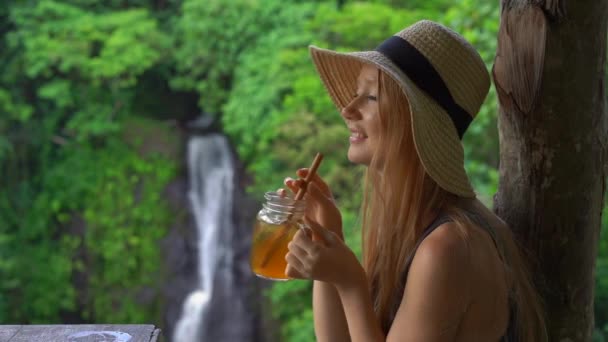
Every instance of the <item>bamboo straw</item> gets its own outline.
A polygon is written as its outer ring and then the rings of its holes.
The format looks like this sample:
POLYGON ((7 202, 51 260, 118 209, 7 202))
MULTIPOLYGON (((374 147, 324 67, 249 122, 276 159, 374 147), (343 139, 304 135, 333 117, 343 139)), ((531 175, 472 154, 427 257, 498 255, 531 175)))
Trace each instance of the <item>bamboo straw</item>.
MULTIPOLYGON (((314 176, 324 156, 320 153, 317 153, 310 168, 308 173, 304 179, 294 199, 295 201, 303 199, 305 194, 307 190, 307 186, 314 176)), ((280 247, 280 243, 288 234, 288 229, 284 229, 280 234, 275 240, 264 257, 261 263, 261 267, 265 267, 270 259, 277 251, 280 247)), ((293 211, 288 216, 286 221, 290 221, 293 216, 293 211)))

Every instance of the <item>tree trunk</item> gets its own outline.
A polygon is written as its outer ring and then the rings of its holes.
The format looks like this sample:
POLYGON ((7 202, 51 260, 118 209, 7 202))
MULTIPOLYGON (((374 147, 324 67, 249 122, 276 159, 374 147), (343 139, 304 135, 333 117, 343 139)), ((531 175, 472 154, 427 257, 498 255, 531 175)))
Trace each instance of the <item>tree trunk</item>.
POLYGON ((499 97, 500 174, 499 187, 494 204, 497 214, 511 226, 517 239, 530 253, 534 280, 545 302, 549 341, 591 341, 593 330, 593 309, 595 260, 597 252, 606 175, 606 145, 608 134, 608 118, 606 112, 606 93, 604 81, 606 58, 608 0, 502 0, 501 23, 498 39, 498 47, 493 73, 499 97))

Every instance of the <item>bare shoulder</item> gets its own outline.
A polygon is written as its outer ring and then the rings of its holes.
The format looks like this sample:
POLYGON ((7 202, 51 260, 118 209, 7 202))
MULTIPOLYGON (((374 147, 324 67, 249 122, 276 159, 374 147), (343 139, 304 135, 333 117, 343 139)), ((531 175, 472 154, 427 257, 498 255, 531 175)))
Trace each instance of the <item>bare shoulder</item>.
POLYGON ((443 298, 444 304, 450 302, 454 307, 467 304, 470 296, 470 285, 472 270, 468 244, 456 223, 449 222, 443 224, 437 228, 423 240, 415 254, 408 277, 406 288, 409 286, 412 292, 424 291, 426 297, 430 295, 439 298, 443 298))
POLYGON ((460 269, 467 267, 469 256, 467 242, 460 231, 461 228, 451 221, 443 224, 437 228, 427 237, 423 241, 416 252, 412 265, 412 270, 417 266, 428 271, 440 271, 445 267, 457 267, 460 269))

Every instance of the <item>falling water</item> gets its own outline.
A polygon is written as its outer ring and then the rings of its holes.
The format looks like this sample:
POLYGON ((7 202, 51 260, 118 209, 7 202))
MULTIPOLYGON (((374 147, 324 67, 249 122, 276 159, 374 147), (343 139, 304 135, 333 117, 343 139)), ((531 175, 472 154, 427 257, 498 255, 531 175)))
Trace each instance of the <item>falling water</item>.
POLYGON ((218 134, 192 137, 188 144, 188 162, 190 185, 188 194, 198 233, 198 286, 184 301, 181 317, 177 323, 173 336, 173 342, 195 342, 214 339, 227 341, 232 338, 227 331, 220 331, 223 324, 217 324, 218 320, 231 321, 234 330, 235 313, 247 313, 237 295, 230 295, 236 288, 232 274, 234 259, 231 243, 234 230, 232 226, 233 177, 234 169, 228 143, 225 137, 218 134), (214 299, 218 296, 235 301, 231 303, 224 303, 215 309, 214 299))

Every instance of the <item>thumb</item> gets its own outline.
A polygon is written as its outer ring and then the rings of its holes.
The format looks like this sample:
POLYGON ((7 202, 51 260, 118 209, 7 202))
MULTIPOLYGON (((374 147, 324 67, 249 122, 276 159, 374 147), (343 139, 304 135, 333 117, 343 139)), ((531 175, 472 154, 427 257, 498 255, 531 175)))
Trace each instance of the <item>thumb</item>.
POLYGON ((310 227, 312 231, 315 236, 320 238, 328 247, 333 245, 337 242, 337 238, 333 232, 323 227, 309 217, 305 217, 304 220, 306 224, 310 227))

